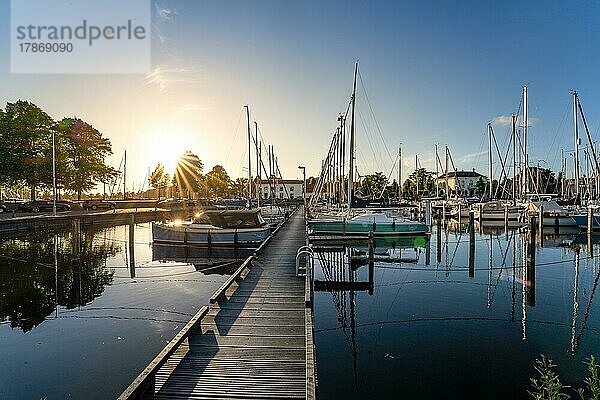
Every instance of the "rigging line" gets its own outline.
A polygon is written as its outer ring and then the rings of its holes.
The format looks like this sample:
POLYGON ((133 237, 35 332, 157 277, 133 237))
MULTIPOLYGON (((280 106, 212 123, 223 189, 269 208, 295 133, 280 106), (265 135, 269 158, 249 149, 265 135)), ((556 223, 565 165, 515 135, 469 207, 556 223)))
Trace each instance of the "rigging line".
POLYGON ((143 317, 126 317, 109 315, 105 316, 91 316, 69 315, 60 315, 50 318, 45 319, 47 320, 62 319, 74 318, 79 319, 107 319, 130 320, 141 320, 146 321, 165 322, 180 323, 184 324, 189 321, 183 321, 166 319, 143 317))
MULTIPOLYGON (((502 322, 514 322, 509 319, 493 317, 460 317, 433 317, 411 318, 400 320, 366 322, 367 323, 356 324, 355 328, 374 326, 392 325, 419 322, 450 322, 473 321, 502 322)), ((559 322, 538 320, 527 319, 527 323, 535 323, 544 325, 548 325, 564 327, 570 327, 570 324, 563 323, 559 322)), ((314 332, 317 333, 340 330, 342 328, 338 326, 334 327, 315 329, 314 332)), ((598 332, 600 328, 588 328, 588 330, 598 332)))
POLYGON ((69 313, 90 311, 91 310, 97 311, 98 310, 131 310, 148 311, 152 311, 165 313, 174 314, 185 316, 193 316, 194 314, 172 310, 162 309, 158 309, 139 307, 124 307, 126 306, 118 307, 87 307, 83 306, 85 307, 81 309, 73 309, 63 310, 61 314, 69 313))
MULTIPOLYGON (((372 169, 375 170, 376 164, 379 164, 379 161, 377 160, 375 148, 373 144, 373 140, 371 136, 371 134, 366 125, 366 122, 364 117, 360 109, 357 109, 356 112, 358 116, 358 118, 365 132, 368 144, 369 144, 372 154, 373 158, 373 162, 372 169)), ((372 168, 368 168, 367 170, 371 169, 372 168)))
POLYGON ((393 158, 389 149, 385 141, 379 124, 374 112, 370 101, 364 84, 360 70, 358 70, 358 74, 362 89, 363 89, 364 95, 372 115, 383 144, 390 159, 390 161, 394 159, 393 158))
POLYGON ((240 113, 237 124, 235 129, 233 138, 230 144, 228 152, 225 159, 225 164, 227 164, 229 160, 233 146, 236 142, 237 137, 239 133, 239 130, 244 112, 244 111, 243 107, 240 112, 240 113))

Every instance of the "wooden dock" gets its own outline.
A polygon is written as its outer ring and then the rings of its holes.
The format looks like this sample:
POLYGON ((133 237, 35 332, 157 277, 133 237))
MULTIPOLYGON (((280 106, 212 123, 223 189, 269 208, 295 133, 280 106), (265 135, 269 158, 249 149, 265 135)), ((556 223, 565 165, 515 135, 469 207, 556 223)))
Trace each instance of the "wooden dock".
POLYGON ((211 298, 209 307, 203 307, 182 330, 122 394, 119 399, 147 398, 152 399, 295 399, 315 399, 315 378, 312 310, 307 292, 310 280, 296 276, 295 263, 297 250, 305 244, 305 224, 302 209, 298 209, 253 255, 248 258, 211 298))

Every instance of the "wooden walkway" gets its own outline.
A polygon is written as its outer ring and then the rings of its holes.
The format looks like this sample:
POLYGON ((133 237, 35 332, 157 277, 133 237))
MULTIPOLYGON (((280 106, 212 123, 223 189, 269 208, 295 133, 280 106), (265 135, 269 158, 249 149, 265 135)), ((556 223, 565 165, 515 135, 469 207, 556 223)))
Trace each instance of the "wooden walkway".
POLYGON ((295 399, 314 398, 314 374, 312 311, 305 301, 306 280, 295 275, 295 259, 297 250, 305 244, 305 224, 301 208, 258 249, 211 298, 211 306, 203 308, 169 344, 120 397, 120 399, 142 398, 155 399, 249 399, 295 399))

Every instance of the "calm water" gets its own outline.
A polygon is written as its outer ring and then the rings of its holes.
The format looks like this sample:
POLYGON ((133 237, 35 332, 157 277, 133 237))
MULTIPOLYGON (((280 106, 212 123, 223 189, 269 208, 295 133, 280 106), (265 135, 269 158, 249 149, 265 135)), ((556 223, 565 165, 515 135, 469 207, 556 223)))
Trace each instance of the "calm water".
POLYGON ((600 357, 600 312, 595 295, 599 272, 600 246, 595 244, 589 249, 586 235, 546 236, 542 247, 537 245, 534 252, 535 264, 527 266, 527 238, 517 231, 484 230, 476 235, 474 263, 469 271, 469 234, 449 231, 438 234, 435 228, 427 245, 420 239, 414 243, 388 243, 389 250, 384 243, 378 243, 376 253, 387 254, 402 260, 395 262, 375 261, 372 275, 373 287, 369 294, 369 266, 361 265, 350 275, 347 254, 351 250, 340 248, 318 254, 316 280, 349 282, 336 287, 324 285, 315 295, 315 333, 320 399, 385 399, 389 398, 426 399, 527 399, 535 358, 544 353, 558 364, 557 370, 565 383, 572 384, 584 377, 587 367, 582 363, 591 353, 600 357))
POLYGON ((134 246, 130 247, 128 226, 83 231, 78 235, 71 232, 63 232, 57 235, 41 232, 18 238, 0 239, 0 399, 84 399, 116 398, 147 364, 183 326, 225 280, 234 263, 228 262, 224 267, 216 268, 227 261, 211 259, 214 267, 204 272, 186 261, 207 264, 205 252, 186 252, 180 249, 153 248, 150 244, 150 224, 139 224, 135 227, 134 246), (81 248, 78 263, 77 258, 77 248, 81 248), (72 245, 78 236, 81 243, 72 245), (55 264, 55 243, 58 250, 55 264), (164 263, 161 259, 173 260, 164 263))

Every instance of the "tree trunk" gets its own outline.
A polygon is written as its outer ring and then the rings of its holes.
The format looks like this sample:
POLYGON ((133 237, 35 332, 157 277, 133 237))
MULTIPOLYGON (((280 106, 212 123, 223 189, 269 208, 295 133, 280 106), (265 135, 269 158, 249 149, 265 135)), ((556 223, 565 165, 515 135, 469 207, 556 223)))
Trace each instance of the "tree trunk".
POLYGON ((30 189, 30 198, 32 201, 36 200, 35 186, 31 186, 30 189))
POLYGON ((81 200, 81 196, 82 192, 83 191, 79 190, 77 192, 77 200, 79 201, 81 200))

